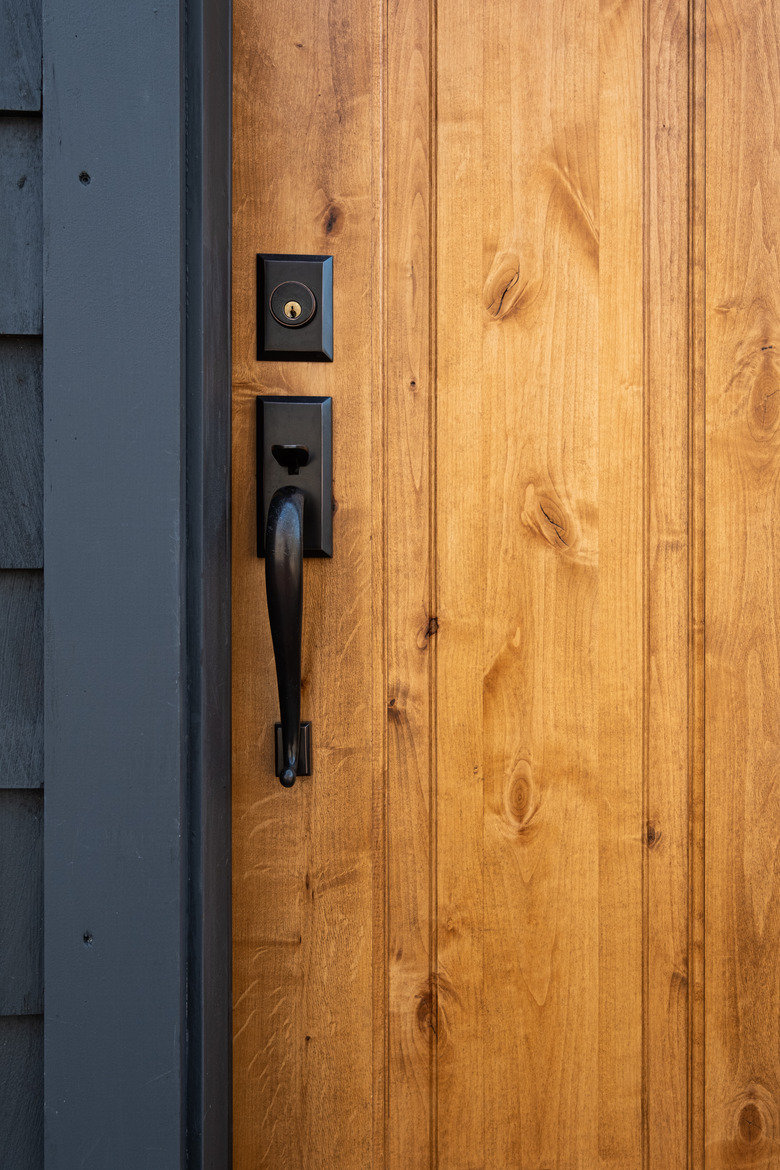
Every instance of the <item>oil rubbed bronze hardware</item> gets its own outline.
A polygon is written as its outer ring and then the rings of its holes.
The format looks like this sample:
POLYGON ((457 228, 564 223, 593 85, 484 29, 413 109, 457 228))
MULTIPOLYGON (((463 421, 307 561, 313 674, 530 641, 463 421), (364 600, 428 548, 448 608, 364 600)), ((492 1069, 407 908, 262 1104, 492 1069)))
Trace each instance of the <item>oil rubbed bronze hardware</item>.
POLYGON ((269 616, 276 666, 281 722, 275 738, 277 775, 284 787, 292 787, 298 774, 309 775, 308 761, 300 760, 301 654, 303 587, 303 527, 304 495, 298 488, 282 487, 275 492, 269 504, 266 533, 266 590, 269 616), (281 738, 281 760, 278 752, 281 738))
POLYGON ((306 285, 298 281, 285 281, 277 286, 272 292, 269 299, 269 307, 276 321, 288 328, 300 328, 311 320, 316 310, 316 299, 312 290, 306 285))
POLYGON ((275 725, 275 771, 284 787, 292 787, 297 776, 311 775, 311 723, 301 721, 301 660, 303 593, 303 558, 309 556, 332 556, 332 435, 330 398, 279 396, 257 397, 257 494, 258 556, 266 557, 266 592, 276 668, 281 722, 275 725))
POLYGON ((333 258, 328 256, 282 254, 257 254, 257 360, 292 361, 333 361, 333 258))
POLYGON ((289 474, 297 475, 300 468, 308 463, 309 452, 307 447, 295 444, 273 444, 272 449, 272 455, 281 466, 286 468, 289 474))

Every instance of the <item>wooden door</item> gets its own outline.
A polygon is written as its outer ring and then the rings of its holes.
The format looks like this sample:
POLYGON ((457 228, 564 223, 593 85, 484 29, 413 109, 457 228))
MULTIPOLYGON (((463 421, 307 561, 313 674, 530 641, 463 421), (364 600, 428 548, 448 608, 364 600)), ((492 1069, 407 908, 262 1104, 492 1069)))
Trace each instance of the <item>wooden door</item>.
POLYGON ((780 463, 780 9, 767 0, 352 0, 234 0, 234 1109, 236 1170, 587 1170, 780 1169, 780 584, 777 513, 780 463), (275 680, 255 527, 254 396, 288 392, 334 397, 334 558, 305 562, 303 717, 313 721, 315 774, 284 791, 270 769, 275 680), (260 251, 334 255, 335 359, 331 365, 256 361, 255 255, 260 251))

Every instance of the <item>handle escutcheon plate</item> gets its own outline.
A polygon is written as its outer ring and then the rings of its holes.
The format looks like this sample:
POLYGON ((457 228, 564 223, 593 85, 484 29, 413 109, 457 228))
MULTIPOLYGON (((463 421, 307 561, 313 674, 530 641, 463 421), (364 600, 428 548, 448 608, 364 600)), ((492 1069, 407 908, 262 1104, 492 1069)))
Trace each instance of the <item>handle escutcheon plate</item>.
POLYGON ((303 493, 305 506, 303 536, 305 557, 332 557, 333 500, 332 495, 332 401, 331 397, 257 396, 257 522, 258 556, 265 556, 265 534, 269 504, 275 492, 283 486, 294 486, 303 493))
POLYGON ((297 777, 311 774, 311 723, 301 723, 301 668, 304 556, 332 556, 332 509, 331 398, 263 396, 257 398, 257 497, 258 555, 266 558, 266 593, 276 668, 281 723, 275 725, 275 771, 284 787, 292 787, 297 777))

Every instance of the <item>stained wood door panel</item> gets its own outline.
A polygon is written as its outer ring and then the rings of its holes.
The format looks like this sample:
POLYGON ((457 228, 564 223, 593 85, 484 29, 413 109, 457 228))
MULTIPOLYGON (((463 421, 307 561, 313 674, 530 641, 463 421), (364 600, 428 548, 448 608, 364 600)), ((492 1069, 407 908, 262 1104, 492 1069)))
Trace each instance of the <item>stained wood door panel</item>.
POLYGON ((707 45, 708 106, 724 115, 707 117, 706 410, 706 801, 705 1069, 706 1085, 705 1138, 712 1166, 780 1165, 780 967, 777 962, 780 915, 777 857, 780 831, 778 796, 778 591, 780 583, 776 518, 780 501, 777 390, 780 386, 778 315, 778 217, 780 198, 778 142, 771 109, 780 96, 780 15, 771 4, 712 3, 708 10, 707 45))
POLYGON ((780 183, 772 113, 780 84, 779 19, 768 2, 542 0, 531 7, 506 0, 394 0, 389 6, 343 0, 310 7, 236 0, 234 114, 234 772, 235 1166, 472 1170, 657 1170, 780 1167, 775 795, 778 637, 775 627, 776 243, 780 183), (254 396, 286 392, 334 396, 334 560, 305 563, 303 717, 314 721, 315 775, 283 791, 268 769, 276 696, 261 563, 254 555, 254 396), (256 362, 254 260, 258 250, 334 255, 334 364, 256 362))
POLYGON ((385 901, 380 973, 386 964, 386 987, 378 1003, 380 1029, 386 1016, 385 1111, 378 1109, 378 1146, 388 1167, 423 1168, 430 1164, 429 1144, 435 1127, 435 1049, 432 1041, 438 1013, 435 928, 436 800, 434 719, 435 715, 434 668, 437 633, 434 494, 435 464, 435 269, 432 242, 435 223, 433 136, 433 5, 427 3, 400 3, 388 9, 386 32, 385 200, 384 235, 386 320, 384 384, 386 509, 384 513, 385 571, 383 618, 386 624, 386 662, 379 680, 386 686, 379 705, 387 714, 387 780, 384 793, 386 851, 378 886, 385 901))
POLYGON ((375 799, 381 791, 383 712, 372 693, 373 665, 382 663, 382 624, 372 611, 381 595, 382 538, 377 535, 372 498, 382 481, 374 466, 382 447, 381 433, 373 436, 381 292, 377 269, 376 61, 377 12, 367 4, 346 6, 246 6, 237 12, 234 42, 236 102, 244 128, 235 157, 233 588, 239 622, 234 649, 235 746, 234 771, 235 1009, 236 1113, 236 1166, 335 1165, 355 1168, 369 1164, 373 1142, 373 958, 382 950, 374 940, 375 799), (305 562, 303 713, 314 722, 317 783, 300 783, 285 793, 269 771, 274 704, 273 663, 265 609, 264 563, 255 556, 254 402, 256 394, 289 392, 334 396, 338 412, 334 438, 334 538, 338 552, 332 561, 305 562), (331 365, 256 363, 254 259, 259 251, 334 254, 335 362, 331 365))
POLYGON ((704 5, 672 2, 647 5, 645 29, 644 217, 645 537, 645 717, 644 804, 646 810, 644 916, 645 979, 643 1012, 645 1141, 648 1166, 702 1168, 702 1051, 701 925, 703 737, 701 719, 702 669, 703 420, 702 335, 702 238, 704 5))

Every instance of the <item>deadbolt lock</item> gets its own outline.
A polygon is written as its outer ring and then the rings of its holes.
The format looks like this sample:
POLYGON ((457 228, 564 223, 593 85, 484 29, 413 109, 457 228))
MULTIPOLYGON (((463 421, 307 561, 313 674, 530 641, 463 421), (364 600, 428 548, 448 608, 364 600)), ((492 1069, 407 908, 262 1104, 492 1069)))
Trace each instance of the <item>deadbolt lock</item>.
POLYGON ((257 258, 257 360, 286 361, 333 361, 333 257, 327 256, 260 253, 257 258))
POLYGON ((295 281, 286 281, 274 287, 269 299, 269 308, 276 321, 285 326, 292 328, 297 328, 306 324, 312 319, 316 311, 316 299, 311 289, 303 283, 295 281))

